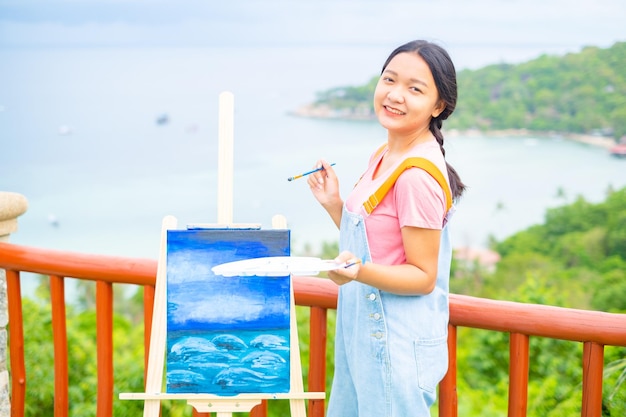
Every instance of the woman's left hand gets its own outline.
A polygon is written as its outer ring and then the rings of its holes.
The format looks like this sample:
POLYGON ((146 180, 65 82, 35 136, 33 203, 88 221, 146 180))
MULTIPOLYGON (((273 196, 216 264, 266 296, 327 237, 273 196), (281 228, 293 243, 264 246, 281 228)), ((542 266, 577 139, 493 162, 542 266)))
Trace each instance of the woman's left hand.
POLYGON ((345 265, 340 268, 328 272, 329 278, 338 285, 343 285, 357 279, 361 266, 361 260, 353 254, 347 251, 343 251, 334 261, 338 264, 345 265))

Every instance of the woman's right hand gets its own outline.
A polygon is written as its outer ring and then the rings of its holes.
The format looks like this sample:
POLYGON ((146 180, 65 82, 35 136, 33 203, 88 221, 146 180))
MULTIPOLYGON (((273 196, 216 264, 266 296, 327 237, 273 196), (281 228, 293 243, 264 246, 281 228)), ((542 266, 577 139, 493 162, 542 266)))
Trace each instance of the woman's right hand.
POLYGON ((342 204, 339 192, 339 188, 338 179, 331 165, 324 160, 319 160, 316 165, 316 169, 322 167, 323 169, 308 176, 307 182, 314 196, 320 204, 326 208, 329 206, 335 206, 338 202, 342 204))
POLYGON ((337 227, 340 227, 343 206, 343 202, 340 196, 338 179, 331 165, 327 162, 323 160, 319 160, 316 165, 316 168, 323 167, 324 169, 309 175, 307 181, 312 193, 317 200, 324 208, 328 213, 337 227))

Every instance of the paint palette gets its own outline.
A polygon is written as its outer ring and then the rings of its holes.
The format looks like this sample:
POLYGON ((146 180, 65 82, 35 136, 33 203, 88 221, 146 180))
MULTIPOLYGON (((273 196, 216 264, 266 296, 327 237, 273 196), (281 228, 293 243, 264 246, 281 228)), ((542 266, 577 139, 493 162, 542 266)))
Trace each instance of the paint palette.
POLYGON ((283 276, 291 274, 293 275, 310 276, 316 275, 323 271, 328 271, 344 267, 346 264, 339 264, 332 260, 323 260, 319 258, 309 257, 275 256, 249 259, 225 263, 212 267, 212 271, 217 275, 227 276, 283 276))

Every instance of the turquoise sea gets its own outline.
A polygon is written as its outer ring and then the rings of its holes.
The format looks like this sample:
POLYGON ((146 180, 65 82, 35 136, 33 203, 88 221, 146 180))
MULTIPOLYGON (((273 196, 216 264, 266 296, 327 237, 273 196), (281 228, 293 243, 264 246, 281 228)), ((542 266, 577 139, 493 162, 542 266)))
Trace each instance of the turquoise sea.
MULTIPOLYGON (((29 201, 29 211, 19 219, 19 230, 10 238, 13 243, 80 252, 154 258, 158 256, 161 221, 166 215, 174 215, 180 224, 217 222, 218 98, 222 91, 231 91, 235 98, 234 131, 234 222, 259 224, 268 229, 275 214, 284 215, 289 224, 294 252, 338 238, 330 219, 313 199, 304 180, 288 182, 286 178, 310 169, 319 157, 335 163, 344 193, 348 192, 363 170, 368 156, 386 138, 377 123, 305 119, 288 115, 290 111, 315 99, 315 93, 332 87, 361 84, 377 73, 388 51, 382 48, 312 47, 215 48, 14 48, 0 51, 0 190, 23 193, 29 201)), ((546 209, 567 203, 581 195, 591 201, 602 201, 608 189, 626 186, 626 160, 613 159, 606 150, 554 137, 488 137, 480 135, 449 135, 446 144, 447 157, 469 187, 451 224, 454 246, 485 247, 490 236, 500 239, 543 220, 546 209)))
POLYGON ((275 329, 271 332, 250 330, 233 333, 210 331, 201 328, 193 331, 168 331, 166 389, 168 393, 208 393, 227 396, 245 393, 289 393, 290 383, 289 377, 290 369, 290 336, 289 329, 275 329))

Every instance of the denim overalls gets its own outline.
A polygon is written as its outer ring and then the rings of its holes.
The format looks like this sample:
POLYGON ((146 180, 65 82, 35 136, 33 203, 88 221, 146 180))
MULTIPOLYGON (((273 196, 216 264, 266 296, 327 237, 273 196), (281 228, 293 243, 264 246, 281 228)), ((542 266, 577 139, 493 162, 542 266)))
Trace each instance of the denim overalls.
MULTIPOLYGON (((436 387, 447 371, 448 362, 447 343, 449 275, 452 250, 446 223, 441 234, 437 281, 435 290, 428 295, 414 296, 395 295, 355 281, 342 285, 339 290, 337 313, 334 378, 327 413, 329 417, 387 417, 430 416, 429 409, 436 399, 436 387)), ((364 220, 361 215, 349 212, 344 205, 340 231, 340 251, 349 250, 364 261, 371 261, 364 220)))

